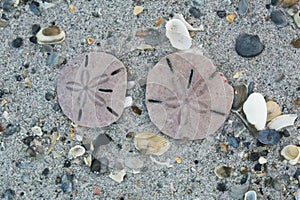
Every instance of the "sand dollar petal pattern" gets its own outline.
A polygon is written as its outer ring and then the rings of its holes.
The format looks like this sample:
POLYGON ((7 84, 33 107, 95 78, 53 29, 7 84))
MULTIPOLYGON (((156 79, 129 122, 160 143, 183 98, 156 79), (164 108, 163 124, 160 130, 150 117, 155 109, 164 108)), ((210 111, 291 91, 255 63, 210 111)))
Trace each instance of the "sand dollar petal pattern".
POLYGON ((191 140, 202 139, 218 130, 227 118, 229 114, 233 100, 233 88, 227 82, 223 74, 217 72, 211 60, 200 54, 193 52, 184 51, 171 54, 161 59, 148 74, 146 93, 146 104, 151 121, 164 133, 176 139, 186 139, 191 140))
POLYGON ((101 127, 109 125, 119 119, 123 111, 127 84, 127 74, 125 66, 115 57, 109 54, 101 52, 92 52, 88 53, 83 53, 75 58, 65 66, 58 79, 57 84, 58 101, 65 115, 79 125, 89 127, 101 127))

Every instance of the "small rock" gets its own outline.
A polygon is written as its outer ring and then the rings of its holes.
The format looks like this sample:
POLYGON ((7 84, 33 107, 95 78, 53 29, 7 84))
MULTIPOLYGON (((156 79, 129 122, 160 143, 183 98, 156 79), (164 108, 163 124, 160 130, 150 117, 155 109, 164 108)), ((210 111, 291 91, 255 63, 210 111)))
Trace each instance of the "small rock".
POLYGON ((99 173, 102 174, 107 172, 108 171, 108 167, 109 163, 108 159, 103 157, 103 158, 98 159, 100 160, 94 159, 92 162, 91 167, 91 171, 95 173, 99 173))
POLYGON ((45 168, 42 173, 43 176, 48 176, 50 172, 49 168, 45 168))
POLYGON ((36 36, 31 36, 29 39, 29 41, 35 44, 37 44, 37 40, 36 36))
POLYGON ((33 24, 31 30, 31 34, 35 35, 40 31, 41 27, 39 24, 33 24))
POLYGON ((15 3, 11 0, 3 0, 2 5, 3 10, 7 12, 11 10, 13 8, 14 4, 15 3))
POLYGON ((46 60, 46 65, 49 66, 57 66, 59 65, 66 64, 66 59, 58 54, 56 53, 51 53, 48 57, 47 62, 46 60))
POLYGON ((142 114, 142 110, 138 107, 134 105, 132 106, 131 107, 134 113, 138 114, 136 115, 141 115, 142 114))
POLYGON ((41 128, 37 126, 35 126, 31 128, 33 135, 38 136, 42 136, 43 134, 43 132, 41 128))
POLYGON ((262 165, 258 163, 256 165, 255 163, 254 170, 257 171, 261 171, 262 169, 262 165))
POLYGON ((133 101, 131 96, 128 96, 125 98, 124 107, 125 108, 132 106, 132 103, 133 101))
POLYGON ((252 161, 257 161, 258 160, 260 156, 258 152, 253 152, 249 155, 249 159, 252 161))
POLYGON ((189 10, 190 14, 195 18, 200 18, 202 15, 203 14, 199 11, 200 10, 195 7, 191 7, 189 10))
POLYGON ((288 25, 288 23, 287 19, 285 15, 282 11, 278 10, 274 10, 271 12, 270 19, 279 27, 284 27, 288 25))
POLYGON ((222 183, 218 183, 216 188, 218 188, 216 189, 222 192, 228 191, 227 190, 226 184, 221 182, 222 183))
POLYGON ((21 178, 24 183, 29 183, 30 179, 29 181, 29 176, 27 175, 22 175, 22 177, 21 178))
POLYGON ((263 130, 258 133, 258 138, 257 138, 261 143, 269 145, 273 145, 279 143, 280 140, 282 136, 278 131, 271 129, 266 129, 268 130, 263 130))
POLYGON ((52 107, 54 111, 57 111, 55 112, 60 111, 61 108, 60 107, 58 103, 54 103, 53 107, 52 107))
POLYGON ((66 193, 71 193, 73 188, 73 182, 72 184, 73 179, 73 175, 67 174, 69 173, 64 173, 61 178, 61 187, 63 192, 66 193))
POLYGON ((134 13, 133 11, 134 15, 138 15, 143 12, 144 8, 143 6, 135 6, 134 9, 134 13))
POLYGON ((222 18, 226 17, 227 14, 225 10, 221 10, 217 11, 217 13, 218 17, 222 18))
POLYGON ((232 147, 237 148, 239 147, 239 143, 237 139, 236 138, 232 136, 228 136, 227 139, 227 140, 230 144, 232 147))
POLYGON ((45 95, 45 99, 48 101, 50 101, 54 99, 55 97, 51 92, 47 92, 45 95))
POLYGON ((18 37, 12 41, 12 45, 14 48, 18 48, 22 46, 23 44, 23 39, 19 37, 18 37))
POLYGON ((66 160, 64 163, 64 167, 68 168, 69 166, 70 168, 71 164, 70 160, 66 160))
POLYGON ((225 166, 221 165, 221 166, 216 167, 214 170, 215 175, 222 179, 225 178, 227 178, 231 176, 231 173, 233 169, 230 167, 225 166))
POLYGON ((32 141, 34 140, 34 136, 30 136, 23 138, 22 141, 25 145, 30 146, 32 141))
POLYGON ((249 4, 248 0, 239 0, 238 7, 238 14, 243 16, 244 15, 246 14, 249 8, 249 4))
POLYGON ((229 23, 233 23, 237 17, 237 14, 236 13, 232 13, 228 15, 227 14, 226 18, 229 23))
POLYGON ((142 160, 141 160, 137 157, 128 157, 125 159, 125 163, 124 161, 125 166, 131 169, 138 169, 142 168, 144 164, 142 160))
POLYGON ((40 16, 41 14, 39 7, 39 3, 35 1, 32 1, 29 6, 30 9, 35 15, 40 16))
POLYGON ((300 48, 300 37, 295 39, 294 38, 291 42, 291 45, 295 48, 300 48))
POLYGON ((236 41, 235 49, 238 54, 243 57, 254 57, 260 54, 261 54, 265 47, 264 46, 260 41, 259 37, 257 35, 253 35, 247 34, 244 33, 244 34, 239 35, 236 41))
POLYGON ((233 109, 237 110, 242 107, 243 103, 247 100, 248 94, 248 89, 245 84, 241 84, 239 85, 233 86, 234 90, 234 98, 232 106, 233 109))
POLYGON ((272 6, 276 6, 279 2, 279 0, 271 0, 271 4, 272 6))
POLYGON ((297 25, 298 28, 300 28, 300 11, 298 11, 294 16, 294 20, 296 25, 297 25))
POLYGON ((260 157, 258 161, 260 165, 261 164, 266 164, 267 163, 267 159, 263 157, 260 157))
POLYGON ((269 100, 271 101, 269 101, 266 103, 267 107, 267 121, 270 121, 275 118, 281 115, 282 113, 281 108, 276 102, 269 100))
POLYGON ((300 1, 298 0, 283 0, 282 3, 283 7, 287 8, 292 6, 298 3, 300 1))
POLYGON ((109 176, 110 178, 119 183, 121 183, 123 181, 124 177, 126 174, 126 172, 124 168, 123 170, 122 170, 115 174, 111 173, 109 176))
POLYGON ((99 134, 95 140, 93 141, 93 145, 95 149, 100 148, 98 147, 102 145, 106 145, 109 144, 113 139, 107 134, 99 134))
POLYGON ((6 200, 13 200, 15 195, 15 191, 11 189, 6 189, 2 195, 2 199, 3 198, 6 200))
POLYGON ((0 27, 7 27, 9 25, 9 21, 1 20, 0 21, 0 27))
POLYGON ((37 155, 36 151, 32 148, 30 147, 28 147, 26 151, 30 157, 36 157, 37 155))

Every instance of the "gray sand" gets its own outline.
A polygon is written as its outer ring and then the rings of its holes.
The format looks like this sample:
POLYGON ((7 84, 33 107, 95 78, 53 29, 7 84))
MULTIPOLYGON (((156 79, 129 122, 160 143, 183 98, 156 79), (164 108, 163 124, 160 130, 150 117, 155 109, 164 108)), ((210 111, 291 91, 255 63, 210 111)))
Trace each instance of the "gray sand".
POLYGON ((150 121, 144 102, 145 82, 149 70, 164 56, 175 51, 165 36, 164 23, 157 28, 157 37, 148 38, 147 42, 155 48, 151 51, 133 50, 141 43, 141 39, 135 36, 136 32, 150 28, 155 28, 154 23, 161 17, 167 20, 171 13, 180 13, 196 27, 203 24, 205 31, 197 32, 193 38, 193 47, 202 47, 203 54, 213 60, 219 71, 224 73, 230 84, 255 82, 255 92, 260 92, 268 99, 272 99, 281 105, 284 113, 296 113, 299 117, 300 109, 293 104, 299 95, 300 60, 299 51, 290 45, 290 41, 300 35, 299 30, 289 16, 289 25, 283 28, 277 28, 272 21, 266 19, 272 9, 284 9, 275 7, 266 10, 266 1, 250 1, 250 9, 244 17, 239 17, 231 24, 224 18, 219 18, 216 14, 216 10, 225 10, 229 13, 235 12, 238 1, 234 0, 231 4, 220 0, 208 1, 202 5, 197 5, 203 15, 197 20, 188 11, 193 4, 189 1, 141 1, 137 4, 146 8, 138 17, 133 15, 134 1, 108 0, 94 1, 74 1, 76 12, 71 14, 65 1, 54 1, 55 7, 42 11, 41 16, 37 16, 23 3, 11 11, 5 13, 9 19, 9 27, 1 28, 0 37, 0 81, 0 89, 7 92, 2 97, 7 103, 0 107, 1 124, 8 133, 8 124, 21 127, 8 136, 0 132, 1 149, 0 154, 0 195, 9 188, 15 191, 14 199, 208 199, 233 199, 228 195, 233 185, 239 184, 243 176, 240 171, 242 167, 247 167, 251 176, 249 189, 256 190, 259 199, 293 199, 293 193, 298 189, 298 181, 292 178, 298 167, 289 165, 280 155, 280 149, 289 144, 298 145, 299 126, 286 128, 291 136, 282 138, 279 144, 272 146, 258 146, 255 139, 236 116, 232 114, 222 127, 214 134, 201 141, 182 142, 169 139, 175 146, 167 156, 173 164, 172 168, 163 167, 149 161, 147 172, 136 174, 128 172, 123 182, 119 184, 108 177, 109 173, 98 175, 91 172, 81 157, 76 161, 72 160, 69 169, 63 166, 67 158, 69 149, 80 142, 70 138, 71 121, 60 111, 54 111, 53 107, 57 102, 57 96, 48 102, 44 96, 48 92, 55 94, 57 75, 64 66, 46 66, 47 54, 40 45, 29 42, 32 23, 37 23, 44 27, 49 25, 53 22, 66 32, 65 42, 53 46, 53 51, 70 60, 80 53, 91 51, 103 51, 113 54, 124 63, 128 71, 128 80, 135 82, 135 86, 127 91, 127 96, 132 96, 134 104, 142 109, 142 115, 137 115, 129 108, 125 109, 119 121, 108 127, 88 130, 84 130, 84 135, 93 137, 100 133, 107 133, 113 138, 113 155, 125 155, 125 151, 133 150, 133 154, 140 155, 132 145, 133 141, 125 137, 127 133, 148 131, 158 133, 157 129, 150 121), (244 33, 257 34, 265 45, 265 49, 259 56, 250 59, 238 56, 234 49, 235 39, 239 34, 244 33), (41 127, 44 133, 42 137, 36 137, 36 141, 41 143, 37 150, 40 154, 34 159, 26 152, 27 147, 21 140, 33 134, 30 128, 36 125, 41 127), (254 170, 254 166, 259 162, 247 159, 244 154, 268 150, 267 162, 262 168, 264 174, 254 170), (63 193, 58 180, 66 171, 74 175, 72 193, 63 193), (214 174, 214 167, 226 164, 234 169, 231 178, 221 179, 214 174), (237 150, 230 146, 227 152, 220 149, 220 143, 228 144, 227 135, 236 135, 241 141, 237 150), (45 154, 50 144, 55 126, 61 137, 54 149, 49 155, 45 154), (24 39, 23 47, 12 48, 11 43, 17 36, 24 39), (218 183, 225 183, 227 191, 223 192, 217 189, 218 183), (27 73, 27 78, 17 81, 15 76, 27 73), (102 192, 99 196, 94 196, 93 191, 98 186, 102 192), (91 46, 85 40, 90 37, 96 40, 91 46), (243 72, 239 78, 233 79, 234 74, 239 71, 243 72), (48 176, 42 175, 44 168, 50 168, 48 176), (101 15, 95 18, 91 13, 100 10, 101 15), (276 180, 270 184, 266 183, 270 176, 276 180), (176 163, 175 157, 181 157, 182 163, 176 163), (30 88, 25 84, 29 79, 32 84, 30 88), (18 18, 13 18, 17 11, 21 13, 18 18), (245 147, 244 142, 250 142, 249 148, 245 147), (29 68, 24 68, 24 63, 29 63, 29 68), (4 114, 8 113, 9 119, 5 119, 4 114), (171 188, 170 183, 174 186, 175 190, 171 188))

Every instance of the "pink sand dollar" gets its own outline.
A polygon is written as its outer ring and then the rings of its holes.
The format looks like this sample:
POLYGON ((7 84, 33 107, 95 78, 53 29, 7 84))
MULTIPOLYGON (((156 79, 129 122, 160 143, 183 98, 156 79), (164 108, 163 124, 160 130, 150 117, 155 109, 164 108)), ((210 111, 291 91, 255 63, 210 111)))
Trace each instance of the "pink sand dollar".
POLYGON ((78 56, 66 65, 63 70, 58 79, 57 88, 58 101, 65 115, 79 125, 89 127, 104 127, 118 120, 123 111, 127 84, 127 74, 125 66, 115 57, 109 54, 101 52, 93 52, 89 53, 84 53, 78 56))
POLYGON ((200 54, 192 52, 177 52, 169 55, 161 59, 148 74, 146 93, 146 104, 151 121, 165 134, 177 139, 184 139, 191 140, 202 139, 218 130, 227 118, 229 114, 233 100, 233 88, 227 82, 223 74, 217 72, 211 60, 200 54))

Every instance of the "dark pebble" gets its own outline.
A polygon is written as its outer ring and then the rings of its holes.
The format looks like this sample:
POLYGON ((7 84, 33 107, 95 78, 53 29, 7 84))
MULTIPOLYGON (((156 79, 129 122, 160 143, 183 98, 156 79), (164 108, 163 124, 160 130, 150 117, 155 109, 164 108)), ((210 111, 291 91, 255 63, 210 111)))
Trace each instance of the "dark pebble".
POLYGON ((48 57, 46 63, 47 66, 55 66, 63 64, 66 64, 66 59, 58 54, 56 53, 51 53, 48 57))
POLYGON ((266 150, 264 150, 260 152, 260 155, 265 157, 266 156, 268 155, 268 151, 266 150))
POLYGON ((256 165, 255 163, 254 170, 257 171, 261 171, 262 169, 262 165, 258 163, 256 165))
POLYGON ((266 9, 270 9, 271 5, 270 4, 266 4, 266 9))
POLYGON ((221 10, 217 11, 217 13, 218 17, 222 18, 226 17, 227 14, 225 10, 221 10))
POLYGON ((32 141, 34 140, 34 136, 30 136, 23 138, 22 141, 25 145, 30 146, 32 141))
POLYGON ((99 173, 102 174, 107 172, 108 171, 108 167, 109 163, 108 159, 103 157, 103 158, 98 159, 100 160, 95 159, 92 161, 91 170, 91 171, 95 173, 99 173))
POLYGON ((60 107, 58 103, 54 103, 53 108, 54 111, 59 111, 60 109, 60 107))
POLYGON ((13 7, 14 2, 11 0, 5 0, 2 2, 2 6, 3 10, 7 12, 11 10, 13 7))
POLYGON ((259 37, 257 35, 253 35, 247 34, 244 33, 244 34, 239 35, 236 40, 235 49, 238 54, 239 55, 243 57, 254 57, 260 54, 261 54, 265 47, 264 46, 260 41, 259 37))
POLYGON ((24 68, 28 69, 30 65, 30 63, 26 62, 28 63, 24 63, 24 68))
POLYGON ((6 189, 2 195, 2 199, 3 198, 6 200, 13 200, 15 195, 15 191, 11 189, 6 189))
POLYGON ((112 139, 109 135, 105 134, 99 134, 95 140, 94 139, 93 144, 96 149, 100 146, 109 144, 112 140, 112 139))
POLYGON ((248 175, 247 174, 243 176, 240 182, 241 185, 247 182, 248 178, 248 175))
POLYGON ((31 36, 29 39, 29 41, 35 44, 37 44, 37 40, 36 36, 31 36))
POLYGON ((42 173, 43 176, 48 176, 50 172, 49 168, 45 168, 42 173))
POLYGON ((9 19, 6 14, 3 13, 1 16, 1 19, 8 21, 9 21, 9 19))
POLYGON ((69 166, 70 168, 71 164, 70 160, 66 160, 64 163, 64 167, 68 168, 69 166))
POLYGON ((243 142, 243 146, 245 146, 248 150, 249 148, 251 143, 249 142, 243 142))
POLYGON ((136 115, 141 115, 142 114, 142 110, 138 107, 134 105, 132 106, 131 107, 134 113, 138 114, 136 115))
POLYGON ((284 27, 288 25, 288 23, 287 19, 285 15, 282 11, 277 10, 273 10, 271 13, 270 18, 278 27, 284 27))
POLYGON ((48 101, 50 101, 54 99, 55 97, 52 93, 48 92, 45 94, 45 99, 48 101))
POLYGON ((290 135, 289 131, 285 129, 286 130, 281 131, 281 134, 285 137, 290 137, 290 135))
POLYGON ((216 188, 218 188, 216 189, 222 192, 227 191, 227 189, 226 184, 221 182, 222 183, 218 183, 216 188))
POLYGON ((21 15, 21 11, 20 10, 16 10, 14 13, 13 17, 16 19, 18 19, 21 15))
POLYGON ((4 132, 8 135, 13 135, 15 133, 19 132, 21 129, 19 124, 13 125, 14 124, 9 124, 6 126, 6 130, 5 128, 6 132, 4 132))
POLYGON ((71 193, 73 188, 73 184, 72 182, 73 180, 73 176, 69 174, 65 173, 64 173, 61 178, 61 188, 64 193, 71 193))
POLYGON ((31 11, 36 15, 39 16, 41 15, 41 13, 39 9, 39 3, 35 1, 32 1, 29 6, 31 11))
POLYGON ((14 48, 18 48, 22 46, 23 44, 23 39, 19 37, 17 38, 12 41, 12 45, 14 48))
POLYGON ((269 145, 273 145, 279 143, 280 140, 282 136, 283 135, 278 132, 278 131, 270 129, 266 129, 268 130, 263 130, 258 133, 258 138, 257 138, 261 143, 269 145))
POLYGON ((198 160, 194 160, 194 164, 198 165, 197 164, 200 162, 198 160))
POLYGON ((248 96, 253 93, 254 88, 255 84, 253 81, 251 81, 248 86, 248 96))
POLYGON ((271 0, 271 4, 272 6, 276 6, 278 4, 279 0, 271 0))
POLYGON ((190 14, 195 18, 200 18, 202 15, 200 11, 198 11, 200 10, 195 7, 191 7, 189 10, 190 14))
POLYGON ((242 106, 246 100, 248 96, 248 90, 246 86, 247 85, 241 84, 233 86, 234 90, 234 98, 233 102, 232 107, 234 110, 237 110, 242 107, 242 106))
POLYGON ((298 167, 297 169, 293 176, 294 179, 300 181, 300 170, 298 167))
POLYGON ((252 161, 258 161, 258 160, 260 156, 261 155, 257 152, 251 152, 249 156, 249 159, 252 161))
POLYGON ((94 173, 96 173, 100 172, 100 170, 101 164, 99 160, 95 159, 92 161, 91 167, 91 171, 94 173))
POLYGON ((238 138, 236 138, 232 136, 228 136, 227 139, 227 140, 232 147, 237 148, 239 147, 239 143, 237 139, 238 138))
POLYGON ((297 39, 294 39, 291 41, 291 45, 295 48, 300 48, 300 38, 296 38, 297 39))
POLYGON ((157 185, 158 188, 163 188, 163 184, 160 182, 158 182, 157 185))
POLYGON ((39 32, 41 28, 39 24, 33 24, 31 30, 31 34, 35 35, 39 32))
POLYGON ((22 76, 20 75, 15 75, 16 81, 21 81, 22 80, 22 76))

